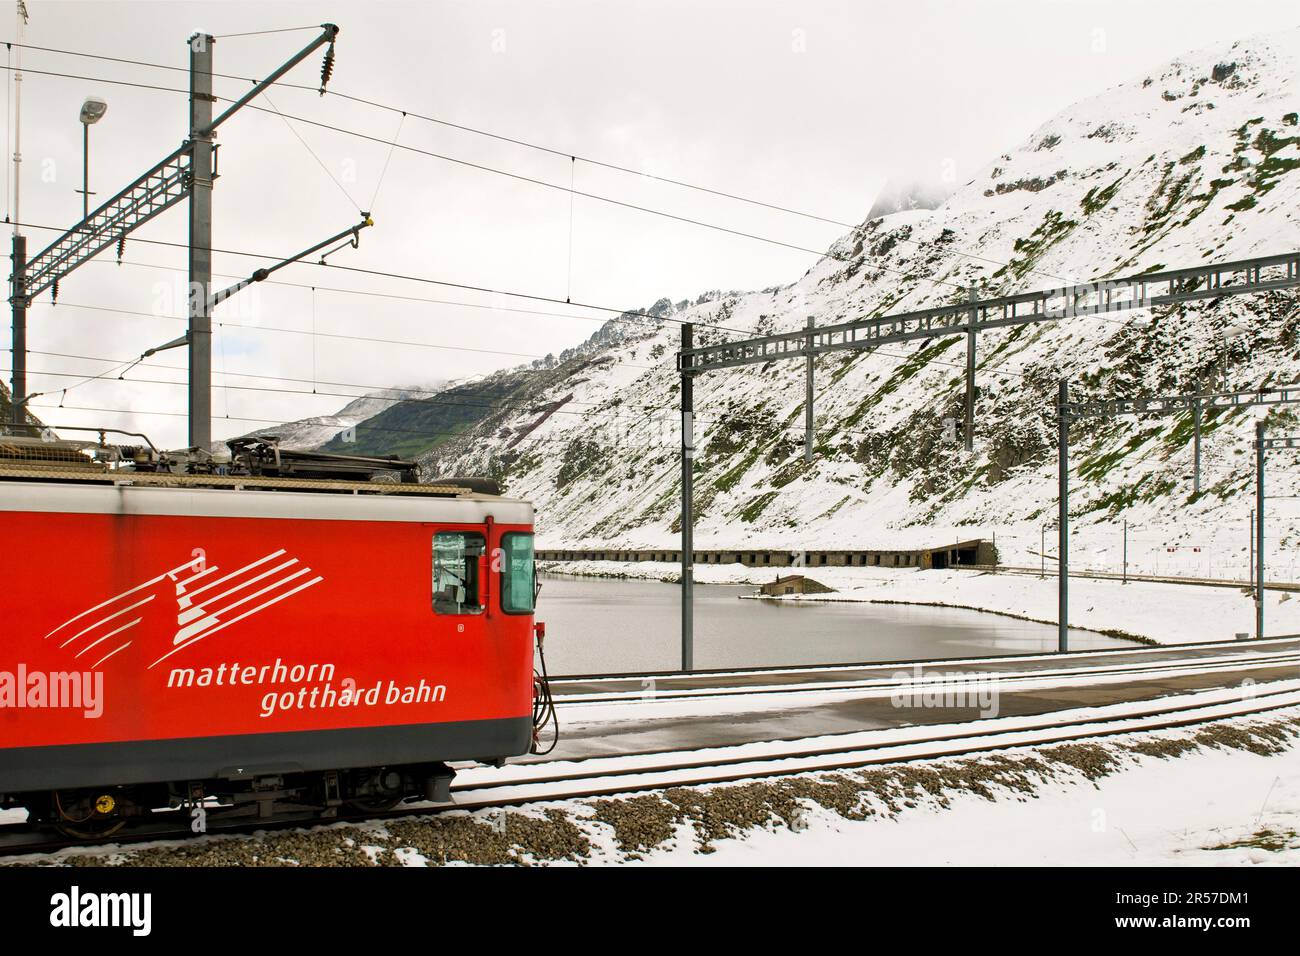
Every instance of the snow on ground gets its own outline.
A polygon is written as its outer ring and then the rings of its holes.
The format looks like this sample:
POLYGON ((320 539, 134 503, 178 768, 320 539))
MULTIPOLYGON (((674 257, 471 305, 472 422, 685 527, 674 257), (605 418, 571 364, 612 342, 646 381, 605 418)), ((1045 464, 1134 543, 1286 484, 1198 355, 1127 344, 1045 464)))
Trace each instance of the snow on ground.
MULTIPOLYGON (((617 838, 596 840, 601 856, 642 865, 760 866, 912 865, 1093 866, 1235 866, 1300 864, 1300 769, 1294 733, 1300 711, 1289 709, 1270 716, 1212 723, 1186 729, 1135 734, 1064 747, 1014 749, 966 760, 959 758, 880 768, 901 773, 893 783, 876 779, 866 819, 851 819, 813 799, 803 799, 781 820, 724 825, 725 835, 701 842, 699 829, 679 822, 675 836, 652 848, 631 847, 617 838), (1241 730, 1288 725, 1293 728, 1289 739, 1257 737, 1250 743, 1241 730), (1000 766, 1005 776, 980 793, 981 767, 1000 766), (1017 776, 1028 766, 1046 774, 1038 779, 1017 776)), ((744 784, 714 789, 717 813, 746 818, 744 784)), ((835 783, 833 774, 786 779, 835 783)))
MULTIPOLYGON (((1280 756, 1263 756, 1243 751, 1212 751, 1169 760, 1151 759, 1136 767, 1095 782, 1046 786, 1036 799, 988 799, 969 793, 954 797, 948 810, 909 807, 892 820, 848 821, 826 812, 810 815, 802 832, 780 829, 755 831, 746 839, 719 842, 715 853, 691 859, 702 865, 1037 865, 1126 866, 1300 865, 1300 764, 1294 750, 1280 756)), ((654 862, 682 862, 679 852, 656 857, 654 862)))
MULTIPOLYGON (((1052 623, 1057 623, 1057 578, 1050 573, 1045 577, 972 571, 829 567, 799 568, 753 568, 735 564, 695 566, 695 582, 705 584, 763 584, 783 574, 802 573, 836 590, 832 593, 781 598, 785 600, 822 601, 897 602, 965 607, 1052 623)), ((1165 645, 1233 639, 1236 634, 1254 634, 1254 599, 1240 588, 1073 578, 1070 583, 1070 626, 1140 637, 1165 645)), ((544 562, 543 570, 560 573, 677 581, 679 565, 660 562, 580 562, 544 562)), ((1300 633, 1300 600, 1285 592, 1266 592, 1265 635, 1278 636, 1300 633)))

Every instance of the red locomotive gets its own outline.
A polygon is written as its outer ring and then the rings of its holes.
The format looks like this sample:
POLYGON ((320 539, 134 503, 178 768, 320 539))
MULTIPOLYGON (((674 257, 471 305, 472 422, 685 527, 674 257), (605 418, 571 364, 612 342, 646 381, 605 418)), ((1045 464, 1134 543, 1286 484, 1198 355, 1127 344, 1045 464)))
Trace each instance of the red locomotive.
POLYGON ((334 815, 339 807, 386 808, 413 796, 447 800, 451 761, 498 762, 528 752, 535 737, 533 512, 530 503, 499 496, 494 488, 456 478, 440 485, 416 484, 411 463, 285 451, 269 440, 234 442, 230 464, 212 464, 203 456, 170 457, 144 445, 125 449, 125 467, 91 460, 108 446, 0 438, 0 622, 0 805, 27 808, 30 818, 81 835, 102 835, 155 808, 207 804, 268 818, 286 804, 334 815))

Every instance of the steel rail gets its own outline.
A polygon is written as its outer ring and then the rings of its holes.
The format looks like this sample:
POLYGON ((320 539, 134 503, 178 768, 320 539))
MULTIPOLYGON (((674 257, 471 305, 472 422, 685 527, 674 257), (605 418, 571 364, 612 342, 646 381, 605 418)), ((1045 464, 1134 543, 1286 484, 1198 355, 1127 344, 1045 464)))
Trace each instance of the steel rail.
MULTIPOLYGON (((1256 693, 1252 698, 1229 702, 1188 702, 1151 710, 1141 715, 1091 716, 1042 723, 1039 727, 1002 730, 966 730, 899 743, 796 749, 765 754, 627 767, 489 783, 476 787, 452 787, 455 808, 466 809, 658 789, 673 786, 694 786, 756 778, 846 769, 877 764, 922 760, 1176 727, 1300 706, 1300 680, 1293 679, 1289 688, 1256 693), (513 795, 503 791, 535 789, 566 783, 628 777, 650 778, 585 788, 573 793, 557 790, 513 795), (700 769, 712 771, 685 779, 673 775, 700 769), (790 760, 816 764, 761 768, 790 760), (917 753, 905 753, 914 747, 930 747, 917 753), (743 768, 718 772, 718 768, 743 768)), ((587 758, 586 763, 617 758, 587 758)), ((980 721, 967 721, 963 726, 973 726, 980 721)), ((847 733, 860 737, 863 731, 847 733)))
POLYGON ((1300 676, 1300 651, 1288 654, 1177 661, 1167 663, 1141 662, 1102 669, 1089 667, 1003 672, 972 672, 893 679, 866 678, 858 681, 761 685, 757 686, 702 687, 697 689, 616 692, 587 695, 582 694, 556 695, 556 705, 564 708, 601 704, 642 702, 647 704, 668 701, 817 692, 871 691, 870 697, 913 687, 941 691, 976 685, 1055 686, 1082 677, 1096 677, 1086 685, 1114 682, 1103 678, 1119 679, 1165 675, 1189 675, 1264 669, 1294 663, 1300 676))

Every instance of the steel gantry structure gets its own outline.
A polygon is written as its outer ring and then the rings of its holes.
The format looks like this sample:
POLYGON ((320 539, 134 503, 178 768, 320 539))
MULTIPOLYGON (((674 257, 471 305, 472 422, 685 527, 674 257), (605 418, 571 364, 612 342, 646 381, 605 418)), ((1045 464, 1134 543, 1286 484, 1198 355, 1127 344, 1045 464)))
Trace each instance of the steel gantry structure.
POLYGON ((1285 436, 1267 437, 1264 422, 1257 422, 1255 442, 1256 460, 1256 504, 1255 535, 1256 581, 1255 596, 1256 626, 1256 639, 1263 639, 1264 623, 1264 514, 1265 493, 1264 484, 1266 453, 1272 449, 1300 449, 1300 436, 1285 436))
MULTIPOLYGON (((977 300, 974 288, 966 290, 959 301, 925 309, 836 322, 819 326, 808 316, 806 328, 716 344, 695 345, 693 324, 684 322, 677 366, 681 381, 681 521, 682 669, 693 670, 693 541, 694 377, 709 372, 795 358, 805 359, 805 457, 811 458, 814 439, 813 406, 813 357, 834 352, 871 350, 884 345, 951 335, 965 335, 966 348, 963 439, 966 450, 973 450, 977 337, 979 332, 1080 317, 1114 314, 1185 302, 1300 287, 1300 251, 1089 282, 977 300)), ((1065 588, 1062 584, 1061 649, 1065 650, 1065 588)), ((1062 443, 1067 439, 1068 417, 1061 419, 1062 443)), ((1063 382, 1059 405, 1067 405, 1067 388, 1063 382)), ((1208 396, 1179 396, 1172 399, 1198 401, 1208 396)), ((1059 573, 1065 581, 1064 559, 1059 573)))
MULTIPOLYGON (((1210 394, 1189 394, 1130 398, 1086 399, 1071 403, 1068 382, 1063 380, 1059 386, 1057 408, 1058 422, 1058 516, 1059 530, 1058 557, 1058 649, 1063 652, 1068 649, 1068 572, 1069 560, 1068 527, 1069 488, 1068 475, 1068 431, 1070 422, 1098 418, 1108 419, 1129 415, 1177 415, 1189 411, 1198 416, 1202 410, 1234 409, 1300 403, 1300 383, 1244 391, 1210 394)), ((1264 475, 1265 453, 1269 449, 1300 448, 1300 437, 1266 437, 1264 422, 1257 422, 1255 439, 1256 505, 1254 522, 1255 637, 1262 640, 1264 624, 1264 475)))
POLYGON ((12 328, 12 423, 20 426, 26 421, 27 389, 27 310, 34 297, 49 288, 56 297, 59 281, 110 245, 123 243, 130 233, 184 199, 189 199, 188 248, 188 330, 182 338, 152 351, 185 345, 189 354, 188 412, 190 447, 207 450, 211 436, 211 309, 250 282, 350 234, 354 244, 360 229, 372 224, 365 212, 360 223, 292 258, 256 272, 250 279, 212 295, 212 186, 218 177, 216 131, 231 117, 319 48, 328 46, 321 72, 321 93, 332 71, 334 45, 340 28, 326 22, 313 40, 214 117, 213 68, 214 36, 198 32, 189 38, 189 133, 182 145, 28 260, 25 237, 16 233, 13 238, 11 286, 12 328))

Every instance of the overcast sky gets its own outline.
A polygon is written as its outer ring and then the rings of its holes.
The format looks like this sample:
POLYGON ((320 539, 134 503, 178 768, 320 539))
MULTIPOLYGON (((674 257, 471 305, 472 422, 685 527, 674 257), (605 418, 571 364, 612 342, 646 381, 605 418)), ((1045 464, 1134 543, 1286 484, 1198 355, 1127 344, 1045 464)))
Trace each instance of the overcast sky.
MULTIPOLYGON (((190 33, 230 34, 333 22, 341 27, 331 89, 550 148, 856 223, 888 178, 935 180, 951 169, 958 185, 1068 104, 1144 73, 1182 52, 1300 23, 1295 3, 1240 0, 861 2, 826 0, 439 0, 324 3, 28 0, 27 44, 185 67, 190 33)), ((580 343, 608 314, 566 306, 563 300, 627 309, 722 289, 760 288, 797 279, 816 256, 586 199, 570 200, 567 186, 815 249, 823 249, 846 229, 659 183, 304 90, 279 89, 260 105, 379 138, 374 142, 246 109, 222 128, 213 245, 268 255, 265 261, 219 253, 215 270, 233 277, 317 242, 372 211, 377 225, 334 263, 560 299, 557 305, 299 264, 218 309, 214 368, 302 381, 216 376, 214 436, 227 437, 276 421, 335 411, 358 386, 423 385, 508 366, 580 343), (398 148, 377 187, 401 120, 399 143, 560 185, 553 190, 398 148), (316 331, 460 347, 461 351, 270 331, 316 331), (408 298, 376 298, 334 290, 381 292, 408 298), (250 386, 309 392, 274 395, 250 386)), ((81 218, 81 101, 91 92, 109 101, 107 116, 91 130, 91 186, 101 202, 182 142, 187 124, 186 73, 26 49, 23 54, 21 217, 25 223, 66 228, 81 218), (155 90, 111 84, 111 80, 167 87, 155 90)), ((119 362, 182 333, 184 250, 129 241, 123 266, 110 250, 62 282, 56 308, 45 294, 29 315, 32 370, 91 375, 119 362)), ((185 388, 140 380, 183 381, 184 352, 176 349, 131 372, 135 384, 95 381, 69 390, 63 410, 37 409, 48 422, 131 425, 170 447, 185 443, 185 388), (131 415, 68 406, 138 410, 131 415)), ((217 40, 214 70, 243 77, 265 75, 312 38, 306 30, 217 40)), ((187 217, 179 205, 139 231, 139 238, 184 243, 187 217)), ((319 53, 289 74, 290 82, 317 84, 319 53)), ((48 392, 78 379, 32 374, 28 389, 48 392)), ((2 3, 0 38, 15 39, 13 3, 2 3)), ((32 255, 57 232, 27 227, 32 255)), ((235 96, 248 84, 218 79, 218 95, 235 96)), ((12 81, 4 121, 13 152, 12 81)))

